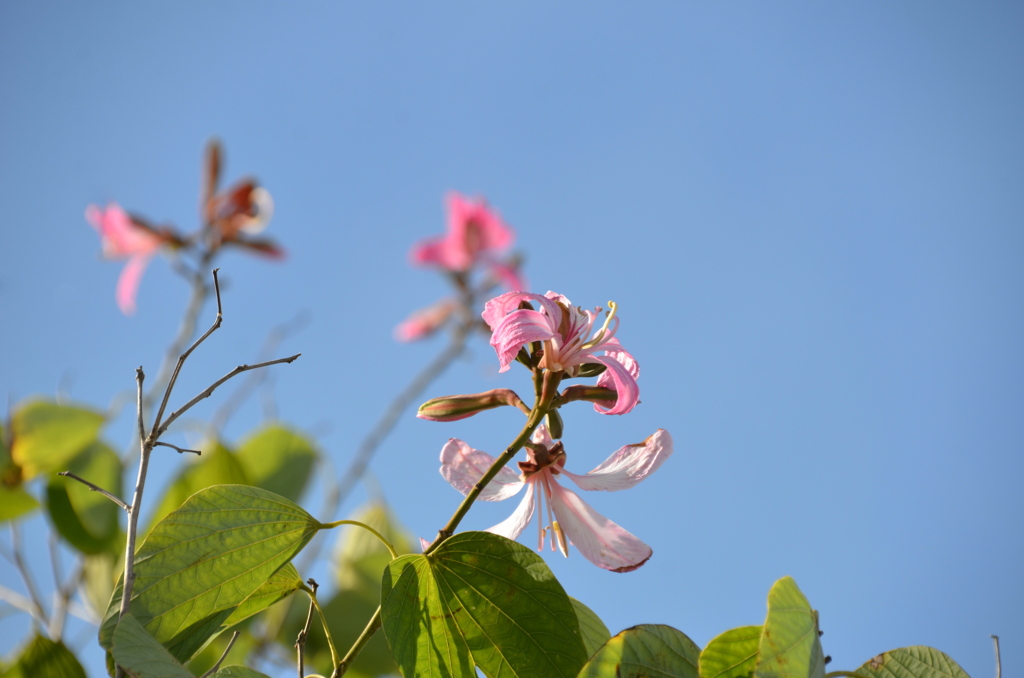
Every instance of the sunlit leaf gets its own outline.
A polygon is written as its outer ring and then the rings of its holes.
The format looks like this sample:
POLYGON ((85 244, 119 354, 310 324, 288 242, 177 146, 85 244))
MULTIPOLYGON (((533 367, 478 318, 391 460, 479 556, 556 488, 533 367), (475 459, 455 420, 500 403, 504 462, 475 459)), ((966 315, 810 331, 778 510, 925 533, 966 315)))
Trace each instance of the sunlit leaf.
POLYGON ((885 652, 873 658, 855 671, 866 678, 969 678, 968 674, 951 658, 943 652, 927 646, 913 646, 885 652))
POLYGON ((13 488, 8 488, 0 484, 0 522, 16 519, 39 507, 39 503, 37 499, 20 486, 13 488))
POLYGON ((105 419, 99 412, 80 407, 61 405, 45 400, 32 400, 18 405, 12 416, 11 427, 11 456, 14 463, 21 467, 23 476, 27 480, 41 473, 61 471, 78 453, 95 439, 105 419))
POLYGON ((195 678, 129 613, 119 621, 113 634, 111 651, 116 663, 126 669, 139 678, 195 678))
POLYGON ((585 649, 588 657, 592 656, 595 652, 611 638, 610 632, 605 624, 591 609, 575 598, 569 597, 576 612, 585 649))
POLYGON ((573 604, 542 559, 529 548, 491 533, 465 532, 448 539, 431 556, 411 555, 396 559, 384 572, 382 591, 382 625, 394 655, 405 676, 433 675, 472 676, 474 662, 488 677, 522 676, 575 677, 587 657, 573 604))
MULTIPOLYGON (((185 661, 222 627, 240 605, 269 580, 304 547, 322 525, 301 508, 285 498, 258 488, 238 485, 222 485, 201 490, 157 525, 137 552, 135 569, 136 577, 130 610, 139 622, 179 660, 185 661)), ((100 644, 108 648, 121 599, 120 583, 113 595, 100 630, 100 644)))
POLYGON ((240 446, 236 456, 251 484, 276 493, 294 501, 298 500, 307 484, 318 455, 315 446, 303 435, 279 425, 270 425, 246 440, 240 446))
POLYGON ((791 577, 784 577, 773 585, 768 598, 768 612, 759 644, 759 657, 755 672, 755 678, 824 678, 824 657, 819 639, 817 615, 791 577))
POLYGON ((12 665, 4 675, 4 678, 86 678, 86 673, 74 654, 61 642, 55 642, 37 633, 22 650, 12 665))
MULTIPOLYGON (((120 536, 119 522, 122 509, 100 493, 93 491, 78 481, 54 474, 47 486, 47 507, 56 530, 74 547, 86 554, 98 554, 109 550, 120 536)), ((68 470, 117 496, 121 496, 122 465, 116 452, 100 441, 94 441, 68 464, 68 470)))
POLYGON ((710 641, 701 653, 699 666, 700 678, 747 678, 753 675, 756 667, 762 630, 762 626, 745 626, 726 631, 710 641))
MULTIPOLYGON (((197 459, 189 455, 189 460, 169 486, 152 515, 149 529, 171 512, 183 504, 186 499, 203 489, 217 485, 248 485, 249 481, 235 454, 218 442, 210 442, 201 446, 202 455, 197 459)), ((168 448, 156 448, 160 453, 177 454, 168 448)))
POLYGON ((671 627, 663 625, 640 625, 621 632, 604 644, 590 660, 579 674, 580 678, 698 678, 698 665, 700 650, 685 634, 671 627))

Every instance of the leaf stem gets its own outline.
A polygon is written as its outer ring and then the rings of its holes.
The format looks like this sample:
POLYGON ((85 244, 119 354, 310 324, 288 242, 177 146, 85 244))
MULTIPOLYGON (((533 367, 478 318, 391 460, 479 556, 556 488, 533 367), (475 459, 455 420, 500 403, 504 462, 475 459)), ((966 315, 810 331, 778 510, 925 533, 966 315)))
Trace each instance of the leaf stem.
POLYGON ((236 630, 233 634, 219 659, 217 661, 212 667, 200 676, 200 678, 207 678, 217 672, 229 653, 240 634, 240 632, 236 630))
POLYGON ((378 531, 366 524, 355 520, 340 520, 332 522, 319 524, 321 529, 330 529, 344 525, 350 525, 360 527, 368 531, 380 540, 390 553, 392 560, 400 557, 390 542, 378 531))
POLYGON ((332 664, 338 666, 338 654, 324 613, 316 598, 315 589, 304 584, 299 587, 307 592, 314 607, 315 607, 322 624, 332 657, 332 664))
POLYGON ((345 674, 351 664, 362 649, 381 626, 381 608, 379 605, 361 634, 353 644, 341 662, 336 662, 331 678, 339 678, 345 674))

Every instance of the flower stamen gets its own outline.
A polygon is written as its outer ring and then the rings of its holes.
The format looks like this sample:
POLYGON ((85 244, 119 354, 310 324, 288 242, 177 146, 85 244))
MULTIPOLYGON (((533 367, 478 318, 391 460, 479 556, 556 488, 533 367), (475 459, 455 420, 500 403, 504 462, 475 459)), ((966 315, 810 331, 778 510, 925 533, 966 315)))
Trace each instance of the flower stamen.
POLYGON ((617 304, 613 301, 608 301, 609 310, 605 320, 602 326, 590 341, 583 344, 581 348, 583 350, 588 350, 601 343, 607 331, 612 320, 615 316, 617 312, 617 304))

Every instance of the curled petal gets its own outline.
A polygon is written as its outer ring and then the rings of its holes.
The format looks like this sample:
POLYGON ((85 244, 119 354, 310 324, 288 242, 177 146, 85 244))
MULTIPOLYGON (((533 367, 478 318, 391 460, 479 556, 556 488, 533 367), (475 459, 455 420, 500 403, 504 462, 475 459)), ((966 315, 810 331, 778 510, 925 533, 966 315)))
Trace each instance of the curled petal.
POLYGON ((641 443, 624 446, 614 453, 605 461, 586 475, 578 475, 567 471, 563 468, 560 472, 573 480, 581 489, 591 491, 616 491, 632 487, 657 470, 660 466, 673 452, 673 442, 669 433, 664 429, 660 429, 641 443))
MULTIPOLYGON (((487 324, 493 331, 506 315, 517 309, 522 301, 535 302, 551 312, 552 308, 555 313, 560 313, 557 306, 544 296, 526 292, 515 291, 505 293, 486 302, 482 317, 487 324)), ((554 320, 554 326, 557 327, 557 315, 554 320)))
POLYGON ((121 311, 126 315, 131 315, 135 312, 137 291, 144 271, 150 260, 150 256, 143 255, 130 258, 122 271, 116 287, 116 300, 121 311))
MULTIPOLYGON (((472 448, 462 440, 451 438, 442 449, 440 459, 442 463, 440 473, 453 487, 465 495, 469 493, 495 462, 495 458, 486 453, 472 448)), ((502 467, 497 474, 482 491, 478 498, 485 501, 500 501, 515 495, 521 490, 523 482, 516 473, 507 467, 502 467)))
POLYGON ((535 510, 535 482, 528 482, 526 493, 516 510, 504 521, 490 528, 486 531, 514 540, 518 537, 530 522, 535 510))
MULTIPOLYGON (((630 412, 639 401, 639 386, 629 367, 620 362, 617 355, 607 355, 605 356, 593 356, 593 359, 605 365, 608 369, 600 375, 597 385, 615 390, 617 394, 616 402, 605 406, 600 403, 594 403, 594 410, 603 414, 624 414, 630 412)), ((629 356, 630 361, 635 365, 635 361, 629 356)), ((630 355, 622 351, 616 353, 630 355)))
POLYGON ((550 318, 540 312, 523 309, 514 311, 503 318, 494 329, 490 342, 496 352, 501 366, 499 372, 506 372, 522 346, 533 341, 545 341, 555 336, 557 329, 551 327, 550 318))
POLYGON ((652 549, 632 534, 598 513, 572 491, 562 487, 556 481, 549 484, 552 491, 550 503, 561 528, 584 557, 601 568, 617 572, 627 572, 639 568, 652 556, 652 549))

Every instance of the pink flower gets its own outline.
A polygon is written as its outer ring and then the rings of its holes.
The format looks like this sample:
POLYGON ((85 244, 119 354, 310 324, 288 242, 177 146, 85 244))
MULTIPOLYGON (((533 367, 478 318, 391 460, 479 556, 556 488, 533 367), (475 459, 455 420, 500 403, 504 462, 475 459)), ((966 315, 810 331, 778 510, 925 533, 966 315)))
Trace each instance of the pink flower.
POLYGON ((483 199, 469 200, 456 192, 451 192, 447 195, 448 213, 448 233, 444 236, 419 243, 412 249, 411 258, 414 263, 422 265, 432 264, 453 272, 467 272, 480 262, 486 263, 496 278, 511 289, 522 289, 524 285, 514 268, 500 263, 493 256, 511 247, 515 237, 513 231, 483 199))
POLYGON ((428 307, 417 310, 395 328, 395 338, 404 342, 416 341, 432 334, 446 323, 454 311, 458 308, 458 304, 454 299, 446 298, 428 307))
POLYGON ((142 274, 150 259, 162 245, 168 241, 168 237, 156 232, 134 220, 116 203, 110 203, 104 210, 92 204, 87 207, 85 215, 90 224, 99 232, 104 256, 113 259, 127 258, 128 260, 119 278, 116 289, 116 298, 121 311, 127 315, 134 313, 136 295, 142 274))
POLYGON ((532 342, 543 342, 543 356, 540 367, 572 377, 579 376, 581 365, 590 364, 602 365, 607 369, 599 376, 598 385, 616 391, 618 396, 614 403, 594 403, 595 410, 604 414, 623 414, 632 410, 639 401, 639 366, 630 353, 625 350, 614 336, 619 324, 615 302, 609 302, 610 310, 602 326, 590 335, 601 308, 589 312, 575 306, 565 297, 550 291, 544 296, 522 292, 508 292, 491 300, 484 306, 483 319, 492 330, 491 345, 495 348, 501 367, 500 372, 507 371, 521 348, 532 342), (522 302, 536 302, 541 309, 520 308, 522 302))
MULTIPOLYGON (((622 447, 587 475, 577 475, 564 470, 566 455, 561 442, 554 443, 543 424, 534 432, 535 449, 528 450, 529 461, 518 464, 522 473, 518 475, 508 467, 503 467, 478 496, 481 500, 498 501, 516 495, 525 485, 526 493, 518 507, 509 518, 487 531, 516 540, 536 513, 539 531, 538 550, 542 550, 549 530, 551 534, 551 550, 557 544, 563 555, 568 556, 568 544, 574 545, 587 560, 602 568, 617 572, 626 572, 637 569, 651 557, 652 549, 633 535, 594 510, 574 492, 561 486, 556 478, 561 475, 568 477, 581 489, 591 491, 615 491, 630 488, 658 469, 673 452, 671 435, 661 428, 641 443, 622 447)), ((496 460, 493 456, 469 447, 465 442, 452 438, 441 450, 441 474, 460 492, 467 494, 496 460)))

